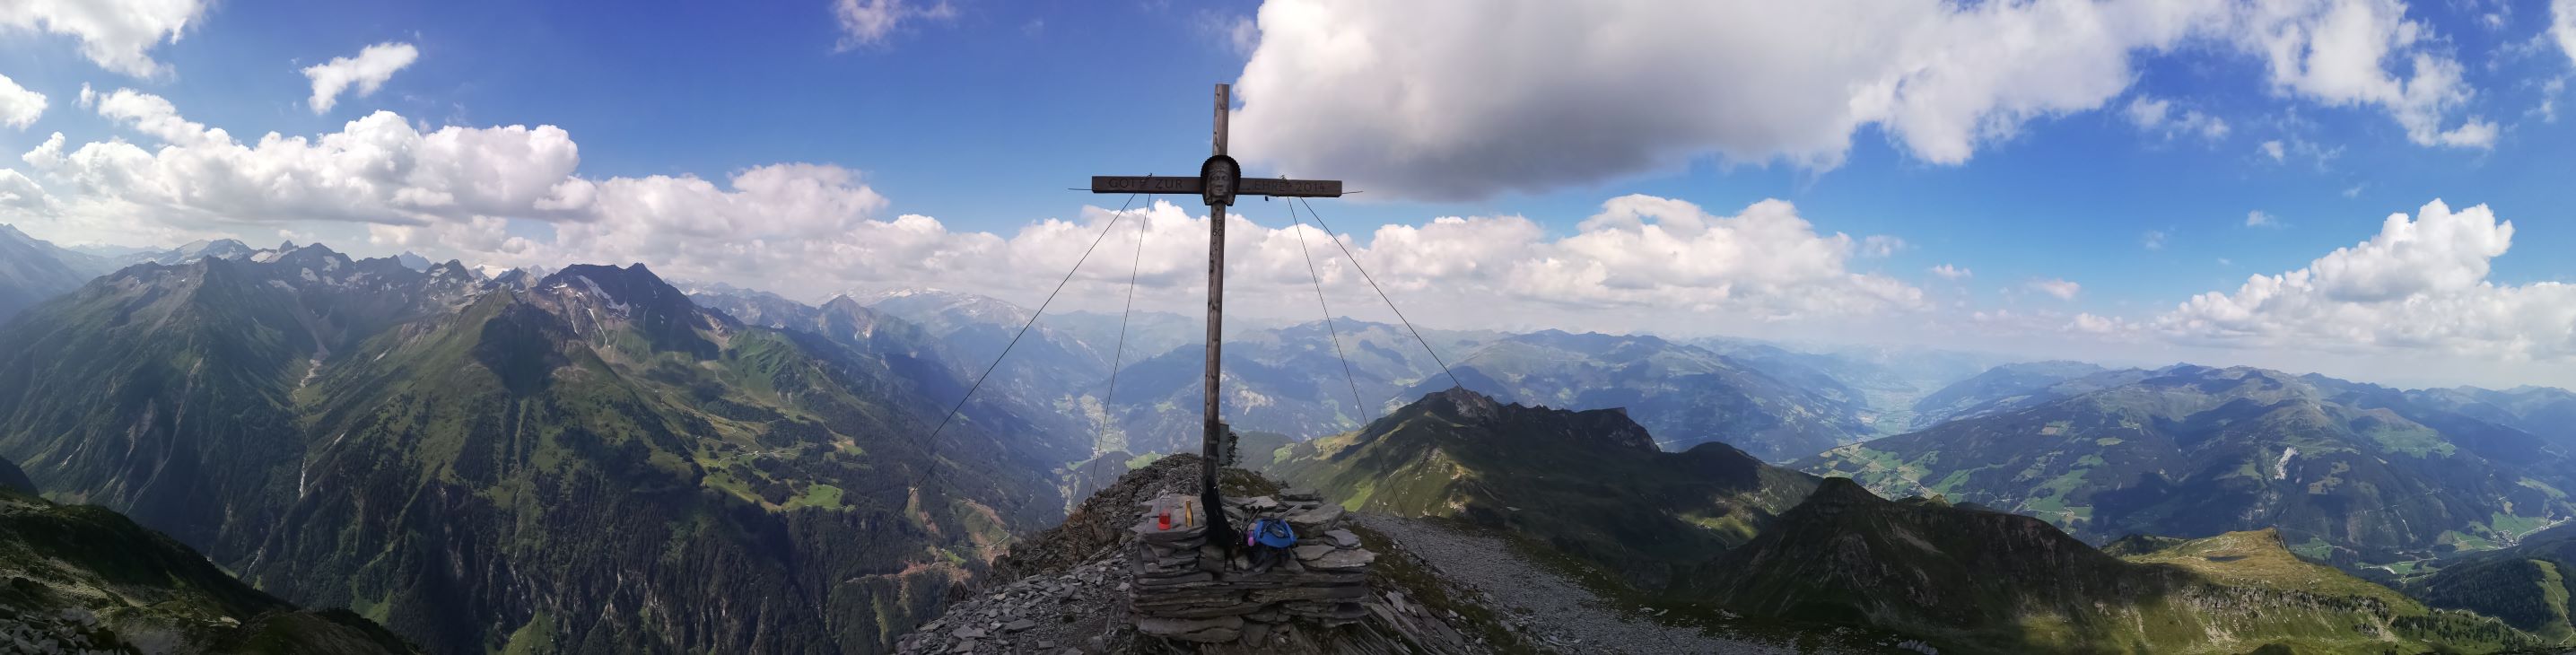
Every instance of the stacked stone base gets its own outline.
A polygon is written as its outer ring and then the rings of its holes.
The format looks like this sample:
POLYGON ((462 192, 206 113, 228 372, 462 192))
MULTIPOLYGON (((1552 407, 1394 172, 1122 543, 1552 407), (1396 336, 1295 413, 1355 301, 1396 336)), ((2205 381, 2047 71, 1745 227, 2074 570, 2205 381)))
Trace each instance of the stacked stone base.
POLYGON ((1228 549, 1207 542, 1205 512, 1191 496, 1167 495, 1149 501, 1133 531, 1138 537, 1130 546, 1129 612, 1136 627, 1144 634, 1184 642, 1263 644, 1277 626, 1302 619, 1330 627, 1358 622, 1370 614, 1365 608, 1367 568, 1377 555, 1360 547, 1359 538, 1341 526, 1345 515, 1339 506, 1322 503, 1312 491, 1289 490, 1276 497, 1224 498, 1230 525, 1248 528, 1260 515, 1286 518, 1300 537, 1290 556, 1277 559, 1269 570, 1255 574, 1243 548, 1228 549), (1169 511, 1173 526, 1162 529, 1157 517, 1169 511))

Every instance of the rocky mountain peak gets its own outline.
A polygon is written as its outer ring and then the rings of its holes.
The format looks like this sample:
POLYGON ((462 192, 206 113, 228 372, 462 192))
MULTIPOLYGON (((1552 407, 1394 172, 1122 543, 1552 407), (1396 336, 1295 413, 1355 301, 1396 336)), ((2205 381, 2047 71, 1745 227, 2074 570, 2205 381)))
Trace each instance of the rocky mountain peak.
POLYGON ((1840 511, 1852 508, 1873 506, 1889 502, 1874 494, 1858 483, 1847 477, 1829 477, 1823 479, 1801 507, 1821 511, 1840 511))
POLYGON ((687 295, 649 270, 645 265, 639 263, 624 267, 583 264, 571 265, 539 281, 531 290, 585 334, 621 323, 640 331, 657 349, 692 353, 702 357, 712 357, 716 348, 695 331, 733 322, 731 318, 720 313, 702 312, 687 295))
POLYGON ((1481 422, 1494 420, 1499 414, 1502 405, 1490 396, 1461 387, 1453 387, 1426 395, 1420 402, 1427 408, 1445 412, 1464 419, 1481 422))
POLYGON ((549 289, 562 287, 597 293, 605 303, 641 308, 669 308, 689 302, 684 294, 650 271, 644 264, 636 263, 624 268, 608 265, 578 264, 567 267, 539 281, 537 287, 549 289))
POLYGON ((1577 411, 1502 403, 1490 396, 1460 386, 1428 394, 1416 403, 1415 407, 1475 425, 1530 430, 1571 440, 1604 442, 1617 447, 1660 452, 1660 448, 1647 429, 1630 419, 1626 411, 1618 408, 1577 411))

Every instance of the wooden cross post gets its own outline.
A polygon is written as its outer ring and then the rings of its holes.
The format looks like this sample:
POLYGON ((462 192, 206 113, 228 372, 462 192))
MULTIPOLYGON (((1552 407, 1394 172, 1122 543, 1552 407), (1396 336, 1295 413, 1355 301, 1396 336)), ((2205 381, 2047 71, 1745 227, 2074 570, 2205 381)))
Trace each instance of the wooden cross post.
POLYGON ((1209 272, 1203 405, 1202 506, 1208 508, 1208 526, 1211 537, 1231 546, 1234 534, 1224 516, 1218 492, 1218 470, 1226 427, 1219 417, 1219 384, 1226 211, 1237 196, 1250 195, 1277 197, 1341 197, 1341 181, 1242 178, 1238 163, 1227 155, 1230 85, 1216 84, 1211 158, 1205 159, 1196 177, 1134 176, 1093 176, 1089 189, 1095 193, 1198 194, 1210 210, 1209 272))

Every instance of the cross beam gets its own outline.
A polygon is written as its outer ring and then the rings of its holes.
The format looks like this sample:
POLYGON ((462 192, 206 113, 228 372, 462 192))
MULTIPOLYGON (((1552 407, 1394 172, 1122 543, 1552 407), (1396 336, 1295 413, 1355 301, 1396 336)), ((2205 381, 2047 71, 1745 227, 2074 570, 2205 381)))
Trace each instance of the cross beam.
POLYGON ((1201 507, 1207 508, 1207 525, 1214 542, 1233 546, 1235 533, 1228 525, 1219 496, 1217 473, 1227 426, 1219 418, 1219 387, 1226 209, 1240 195, 1279 197, 1339 197, 1343 194, 1341 181, 1241 178, 1239 165, 1227 153, 1230 86, 1217 83, 1214 94, 1214 122, 1211 157, 1204 161, 1197 176, 1092 176, 1090 191, 1097 193, 1166 194, 1199 195, 1210 210, 1209 274, 1203 407, 1202 482, 1201 507))
MULTIPOLYGON (((1120 193, 1202 195, 1205 181, 1196 177, 1123 176, 1092 176, 1090 190, 1096 193, 1120 193)), ((1254 195, 1274 197, 1338 197, 1344 194, 1339 180, 1303 180, 1268 178, 1242 178, 1237 183, 1236 191, 1238 195, 1254 195)))

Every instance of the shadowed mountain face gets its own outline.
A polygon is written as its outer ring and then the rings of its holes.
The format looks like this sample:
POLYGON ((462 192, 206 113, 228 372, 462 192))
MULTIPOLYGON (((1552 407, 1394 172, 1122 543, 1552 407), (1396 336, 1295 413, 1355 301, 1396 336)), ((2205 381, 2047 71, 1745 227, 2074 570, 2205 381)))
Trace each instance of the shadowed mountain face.
MULTIPOLYGON (((8 488, 0 488, 0 577, 10 581, 0 588, 0 641, 0 649, 15 652, 167 652, 300 654, 325 655, 416 652, 398 637, 371 622, 342 610, 308 612, 246 586, 180 543, 102 507, 60 505, 8 488), (11 646, 31 648, 49 641, 57 650, 12 651, 11 646)), ((0 470, 15 471, 4 459, 0 470)))
MULTIPOLYGON (((1639 423, 1654 433, 1665 450, 1681 451, 1703 442, 1722 441, 1770 461, 1787 461, 1860 439, 1871 431, 1858 417, 1858 407, 1847 400, 1786 383, 1740 362, 1700 348, 1672 343, 1655 337, 1567 333, 1554 330, 1497 339, 1450 363, 1463 385, 1503 401, 1579 409, 1623 408, 1639 423)), ((1409 390, 1410 397, 1451 387, 1448 377, 1432 377, 1409 390)))
POLYGON ((2562 644, 2576 638, 2576 607, 2571 607, 2570 598, 2576 596, 2576 528, 2561 527, 2544 532, 2508 549, 2472 554, 2440 562, 2438 571, 2413 577, 2403 588, 2433 606, 2478 612, 2498 619, 2562 644))
POLYGON ((2432 611, 2390 590, 2296 558, 2272 531, 2233 533, 2197 540, 2139 538, 2121 543, 2125 559, 2096 550, 2036 518, 1951 506, 1939 500, 1884 501, 1846 478, 1828 478, 1801 504, 1784 514, 1750 543, 1728 552, 1693 577, 1682 592, 1755 616, 1878 626, 1926 637, 1947 652, 2073 652, 2238 653, 2276 644, 2293 652, 2376 652, 2391 645, 2412 653, 2438 646, 2476 652, 2530 644, 2527 637, 2490 618, 2432 611))
POLYGON ((927 397, 954 378, 917 378, 830 338, 751 326, 702 310, 642 267, 579 266, 509 286, 481 284, 452 262, 417 272, 390 258, 354 261, 314 245, 268 256, 140 265, 94 282, 0 330, 0 455, 16 459, 48 494, 111 506, 200 549, 253 584, 308 606, 347 606, 439 654, 539 647, 591 652, 863 652, 881 649, 933 611, 946 587, 974 574, 1005 535, 1053 520, 1063 504, 1041 472, 1056 463, 995 439, 990 422, 970 417, 931 445, 921 440, 946 407, 927 397))
POLYGON ((1815 478, 1769 465, 1723 444, 1709 443, 1678 453, 1662 452, 1646 429, 1618 410, 1569 411, 1505 404, 1471 391, 1455 389, 1430 395, 1358 431, 1276 449, 1267 470, 1298 484, 1313 485, 1351 509, 1399 515, 1454 517, 1525 536, 1627 576, 1632 583, 1651 588, 1669 583, 1674 571, 1694 566, 1751 538, 1813 487, 1815 478))
POLYGON ((2349 563, 2410 560, 2509 541, 2576 514, 2561 491, 2576 482, 2564 450, 2528 433, 2413 402, 2397 391, 2315 377, 2294 377, 2263 370, 2181 366, 2155 371, 2113 371, 2059 383, 1992 404, 1980 415, 1910 434, 1844 447, 1799 463, 1801 469, 1824 475, 1846 475, 1889 494, 1934 493, 2046 519, 2086 538, 2101 539, 2137 532, 2192 537, 2277 526, 2303 554, 2349 563))

